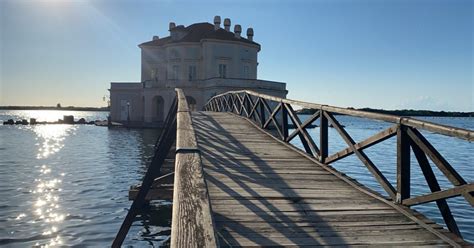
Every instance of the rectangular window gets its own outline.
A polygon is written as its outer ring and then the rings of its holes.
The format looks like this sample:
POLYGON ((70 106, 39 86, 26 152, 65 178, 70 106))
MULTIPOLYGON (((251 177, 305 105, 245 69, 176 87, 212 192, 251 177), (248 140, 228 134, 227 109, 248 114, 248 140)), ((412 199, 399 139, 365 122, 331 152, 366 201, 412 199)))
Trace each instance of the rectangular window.
POLYGON ((243 77, 247 79, 250 78, 249 66, 245 65, 243 68, 243 77))
POLYGON ((151 79, 158 80, 158 68, 154 69, 152 69, 151 72, 151 79))
POLYGON ((194 65, 190 65, 188 71, 188 80, 191 81, 196 80, 196 66, 194 65))
POLYGON ((171 77, 172 75, 171 79, 177 80, 179 79, 178 75, 179 77, 179 66, 177 65, 173 65, 172 68, 172 73, 171 77))
POLYGON ((219 64, 219 77, 222 78, 226 78, 226 64, 219 64))

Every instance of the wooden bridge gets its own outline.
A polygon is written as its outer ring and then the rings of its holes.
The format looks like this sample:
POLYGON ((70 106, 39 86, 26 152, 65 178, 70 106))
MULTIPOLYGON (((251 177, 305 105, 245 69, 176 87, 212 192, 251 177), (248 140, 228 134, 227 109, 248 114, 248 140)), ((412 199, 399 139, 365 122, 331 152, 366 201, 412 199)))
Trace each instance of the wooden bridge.
POLYGON ((435 124, 411 118, 380 114, 277 98, 248 91, 229 92, 212 98, 205 107, 205 111, 190 112, 183 92, 177 88, 177 96, 166 120, 166 127, 156 145, 156 152, 145 176, 142 185, 131 190, 130 197, 134 200, 112 246, 120 247, 133 221, 144 202, 155 199, 173 199, 171 247, 219 247, 241 246, 245 247, 280 246, 427 246, 468 247, 472 245, 463 240, 446 199, 461 195, 470 205, 474 207, 474 184, 467 182, 419 131, 424 130, 473 142, 474 131, 435 124), (396 185, 392 185, 363 150, 395 136, 397 140, 396 185), (356 155, 387 193, 385 197, 332 168, 331 164, 352 154, 356 155), (337 119, 337 115, 347 115, 394 123, 390 127, 360 142, 354 141, 337 119), (411 151, 414 155, 432 193, 414 196, 410 193, 411 151), (430 202, 436 202, 447 229, 427 218, 409 207, 430 202), (347 144, 347 148, 333 154, 328 154, 328 126, 333 126, 347 144), (441 188, 430 164, 430 160, 454 186, 448 189, 441 188), (302 123, 292 106, 297 106, 316 110, 315 114, 302 123), (319 125, 318 145, 309 134, 306 128, 317 120, 319 125), (300 139, 305 150, 300 150, 289 143, 295 138, 300 139), (293 124, 294 130, 289 128, 289 119, 293 124))

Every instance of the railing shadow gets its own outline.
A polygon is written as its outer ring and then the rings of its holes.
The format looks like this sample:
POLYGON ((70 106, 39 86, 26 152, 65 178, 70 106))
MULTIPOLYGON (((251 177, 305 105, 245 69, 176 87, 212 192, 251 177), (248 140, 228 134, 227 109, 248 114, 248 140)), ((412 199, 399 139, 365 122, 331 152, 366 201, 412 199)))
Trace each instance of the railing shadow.
MULTIPOLYGON (((471 142, 474 141, 474 131, 466 129, 443 125, 404 116, 398 116, 319 104, 281 98, 245 90, 231 91, 212 97, 204 106, 205 110, 217 112, 230 112, 252 121, 256 125, 265 130, 272 132, 273 136, 287 143, 298 137, 302 144, 305 152, 314 160, 318 161, 322 165, 327 166, 352 155, 358 158, 389 197, 398 206, 411 207, 435 202, 447 228, 458 237, 462 239, 462 235, 447 203, 447 199, 454 197, 461 196, 474 208, 474 183, 465 180, 454 168, 424 136, 420 131, 427 131, 471 142), (392 184, 376 164, 372 161, 364 150, 392 137, 396 137, 396 181, 392 184), (392 123, 390 127, 367 138, 357 143, 338 120, 337 115, 344 115, 392 123), (415 159, 421 171, 430 192, 422 195, 415 195, 411 194, 412 175, 411 160, 415 159), (329 125, 334 128, 348 147, 332 154, 328 154, 328 129, 329 125), (316 144, 307 131, 308 126, 319 118, 319 144, 316 144), (440 170, 445 178, 452 184, 452 188, 442 189, 432 167, 431 162, 440 170), (300 120, 297 113, 292 106, 296 106, 311 110, 313 114, 304 123, 300 120), (290 120, 296 128, 290 133, 290 120)), ((437 236, 447 237, 437 232, 437 236)))
MULTIPOLYGON (((332 230, 331 226, 325 225, 323 220, 313 213, 309 216, 300 206, 298 202, 303 198, 275 172, 273 167, 236 138, 225 128, 219 123, 204 113, 193 113, 193 121, 198 139, 198 144, 208 140, 213 140, 199 146, 203 160, 203 166, 207 183, 214 185, 220 190, 233 197, 240 205, 245 207, 256 220, 264 220, 268 228, 278 232, 278 235, 296 244, 304 237, 306 243, 310 243, 316 245, 320 244, 324 237, 317 238, 310 235, 308 228, 312 228, 312 234, 318 230, 312 223, 319 220, 317 227, 332 230), (267 189, 271 189, 285 196, 289 200, 284 204, 293 207, 288 212, 282 209, 269 199, 259 195, 259 191, 247 185, 247 183, 255 184, 267 189), (262 178, 269 179, 268 175, 272 174, 271 180, 280 184, 267 184, 268 181, 257 180, 253 177, 244 175, 237 177, 232 169, 236 167, 248 174, 258 175, 262 178), (216 173, 225 177, 238 186, 238 190, 215 177, 216 173), (239 162, 239 154, 250 158, 246 164, 239 162), (261 171, 255 170, 256 166, 261 171), (227 147, 221 147, 222 143, 227 147)), ((270 237, 265 236, 246 224, 251 222, 239 222, 227 216, 214 212, 214 218, 217 222, 216 227, 220 237, 222 246, 238 244, 238 241, 228 234, 227 229, 257 243, 264 243, 268 245, 280 246, 281 244, 275 241, 270 237), (233 223, 227 226, 226 223, 233 223)), ((331 241, 342 245, 346 244, 343 238, 337 236, 336 232, 330 237, 331 241)), ((212 202, 212 193, 210 193, 212 202)))

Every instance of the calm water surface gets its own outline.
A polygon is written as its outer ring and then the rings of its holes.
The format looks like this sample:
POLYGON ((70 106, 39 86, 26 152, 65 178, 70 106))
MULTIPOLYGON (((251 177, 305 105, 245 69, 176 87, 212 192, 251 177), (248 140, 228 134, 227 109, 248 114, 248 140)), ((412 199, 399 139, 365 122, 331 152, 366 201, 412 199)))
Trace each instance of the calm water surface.
MULTIPOLYGON (((0 246, 15 247, 79 246, 84 247, 109 247, 130 205, 127 195, 129 187, 141 180, 158 134, 156 130, 129 130, 120 128, 112 129, 87 125, 47 125, 25 126, 0 126, 0 246)), ((158 246, 169 239, 170 209, 168 202, 158 202, 147 208, 143 215, 137 218, 124 244, 136 247, 158 246)), ((36 117, 40 121, 53 121, 71 113, 77 119, 82 117, 87 120, 106 119, 107 112, 41 111, 0 111, 0 120, 36 117)))
MULTIPOLYGON (((85 125, 0 126, 0 246, 12 247, 55 246, 105 247, 110 245, 130 205, 127 195, 129 186, 140 182, 146 169, 147 162, 152 155, 152 149, 158 134, 156 130, 130 130, 118 128, 114 129, 85 125)), ((137 217, 125 241, 125 246, 143 247, 167 245, 170 233, 171 210, 169 202, 154 202, 142 215, 137 217)), ((474 178, 472 163, 474 159, 474 147, 472 143, 426 132, 426 136, 468 182, 472 182, 474 178)), ((41 121, 54 121, 65 115, 74 115, 76 119, 83 117, 87 120, 106 119, 107 112, 49 111, 0 111, 0 121, 33 117, 41 121)), ((367 154, 391 182, 395 185, 396 162, 396 140, 392 138, 366 150, 367 154)), ((390 126, 385 123, 349 117, 338 117, 349 133, 357 142, 390 126)), ((474 241, 474 211, 462 198, 456 197, 448 201, 465 238, 474 241)), ((353 155, 337 162, 333 166, 383 194, 383 191, 360 161, 353 155)), ((474 118, 424 118, 430 121, 474 130, 474 118)), ((416 161, 412 159, 413 194, 428 193, 427 188, 416 161)), ((346 147, 334 129, 329 129, 330 154, 346 147)), ((439 222, 443 222, 434 203, 415 208, 439 222)), ((433 167, 443 188, 451 187, 449 183, 437 169, 433 167)), ((310 133, 318 143, 319 129, 310 129, 310 133)), ((301 143, 295 139, 294 144, 301 147, 301 143)))

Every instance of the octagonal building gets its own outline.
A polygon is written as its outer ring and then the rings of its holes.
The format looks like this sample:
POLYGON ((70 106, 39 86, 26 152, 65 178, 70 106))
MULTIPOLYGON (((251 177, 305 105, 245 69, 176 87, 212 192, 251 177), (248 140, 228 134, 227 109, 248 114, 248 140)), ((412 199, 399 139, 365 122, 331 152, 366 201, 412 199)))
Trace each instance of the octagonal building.
POLYGON ((253 40, 254 33, 252 28, 247 28, 246 37, 242 37, 242 29, 240 25, 235 25, 232 33, 230 19, 225 18, 223 29, 220 25, 221 21, 220 17, 216 16, 213 23, 197 23, 186 27, 181 25, 176 26, 172 21, 169 25, 169 36, 161 38, 154 36, 152 40, 138 45, 141 49, 141 82, 112 82, 110 89, 110 112, 111 120, 115 122, 128 123, 134 126, 159 126, 163 122, 175 96, 174 88, 183 88, 190 106, 192 110, 201 110, 205 104, 212 96, 229 91, 245 89, 285 98, 287 94, 285 83, 262 80, 257 79, 258 56, 261 46, 253 40))

